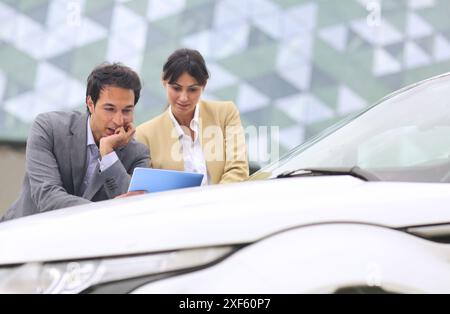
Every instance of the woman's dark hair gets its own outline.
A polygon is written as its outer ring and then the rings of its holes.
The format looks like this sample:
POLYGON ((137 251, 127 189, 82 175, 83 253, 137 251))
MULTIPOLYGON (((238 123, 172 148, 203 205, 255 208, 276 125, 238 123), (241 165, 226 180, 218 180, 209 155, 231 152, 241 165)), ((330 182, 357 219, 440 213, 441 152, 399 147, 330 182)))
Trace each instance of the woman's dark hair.
POLYGON ((205 86, 209 77, 209 73, 206 66, 205 61, 201 54, 196 50, 189 49, 183 48, 175 51, 170 55, 163 67, 163 75, 162 77, 164 81, 168 81, 170 84, 174 84, 182 74, 186 72, 194 78, 200 85, 205 86))
POLYGON ((100 95, 101 90, 105 88, 105 86, 110 86, 133 90, 134 94, 134 105, 136 105, 140 97, 141 83, 138 74, 130 68, 119 63, 115 63, 111 64, 107 63, 103 63, 95 68, 91 73, 87 79, 86 100, 89 95, 95 105, 100 95))

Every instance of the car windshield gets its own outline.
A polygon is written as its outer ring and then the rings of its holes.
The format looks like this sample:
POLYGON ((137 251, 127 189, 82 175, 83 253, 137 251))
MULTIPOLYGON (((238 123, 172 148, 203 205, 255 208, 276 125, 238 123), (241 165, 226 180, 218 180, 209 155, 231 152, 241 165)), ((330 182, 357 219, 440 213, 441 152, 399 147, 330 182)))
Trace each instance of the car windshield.
POLYGON ((367 171, 384 181, 429 182, 450 182, 450 75, 447 74, 418 83, 393 94, 366 110, 330 128, 320 135, 295 148, 280 160, 269 165, 257 172, 251 179, 273 178, 287 172, 302 169, 324 169, 331 168, 349 169, 356 167, 367 171))

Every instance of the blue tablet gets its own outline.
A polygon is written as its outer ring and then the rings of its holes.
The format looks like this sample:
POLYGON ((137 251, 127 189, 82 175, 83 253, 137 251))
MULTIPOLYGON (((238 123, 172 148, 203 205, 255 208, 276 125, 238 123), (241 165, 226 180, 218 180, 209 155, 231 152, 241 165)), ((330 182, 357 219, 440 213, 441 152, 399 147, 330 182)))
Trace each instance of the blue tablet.
POLYGON ((203 174, 179 171, 137 167, 134 170, 129 187, 128 192, 142 190, 149 192, 149 193, 191 187, 200 186, 203 178, 203 174))

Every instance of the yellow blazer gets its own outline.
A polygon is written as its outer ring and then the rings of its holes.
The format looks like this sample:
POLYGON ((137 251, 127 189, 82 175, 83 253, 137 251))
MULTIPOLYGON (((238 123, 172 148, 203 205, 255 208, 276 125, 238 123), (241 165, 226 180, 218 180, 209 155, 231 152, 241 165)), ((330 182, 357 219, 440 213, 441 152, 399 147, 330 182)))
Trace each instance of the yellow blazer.
MULTIPOLYGON (((199 103, 199 136, 211 184, 237 182, 245 180, 249 177, 249 171, 244 133, 239 114, 237 109, 233 102, 213 101, 201 101, 199 103)), ((151 156, 150 167, 161 169, 166 169, 184 171, 184 162, 178 135, 167 110, 164 113, 136 127, 136 140, 149 147, 151 156)))

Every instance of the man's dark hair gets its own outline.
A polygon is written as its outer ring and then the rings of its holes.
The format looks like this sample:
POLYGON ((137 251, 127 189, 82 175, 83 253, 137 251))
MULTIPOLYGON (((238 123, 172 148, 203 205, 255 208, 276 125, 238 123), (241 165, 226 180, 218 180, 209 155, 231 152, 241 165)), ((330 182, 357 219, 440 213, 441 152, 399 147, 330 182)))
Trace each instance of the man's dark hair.
POLYGON ((183 73, 187 73, 193 77, 200 85, 204 86, 209 78, 209 74, 206 66, 205 61, 201 54, 196 50, 189 49, 183 48, 175 51, 171 54, 166 62, 163 67, 163 80, 167 80, 170 84, 174 84, 183 73))
MULTIPOLYGON (((95 68, 91 73, 87 79, 86 100, 87 103, 87 97, 90 96, 95 106, 101 91, 107 86, 117 87, 134 90, 134 105, 136 105, 139 99, 142 86, 138 74, 130 68, 119 63, 115 63, 111 64, 107 63, 103 63, 95 68)), ((88 112, 89 114, 89 107, 88 112)))

